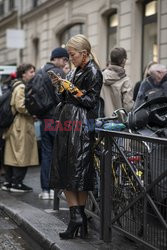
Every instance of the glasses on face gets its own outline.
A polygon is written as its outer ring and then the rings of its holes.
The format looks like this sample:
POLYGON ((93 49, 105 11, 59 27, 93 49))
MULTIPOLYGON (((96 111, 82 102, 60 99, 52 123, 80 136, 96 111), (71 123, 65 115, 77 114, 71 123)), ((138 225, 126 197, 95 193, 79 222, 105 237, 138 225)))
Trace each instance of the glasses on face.
POLYGON ((66 63, 67 62, 70 60, 66 57, 63 57, 63 59, 66 63))

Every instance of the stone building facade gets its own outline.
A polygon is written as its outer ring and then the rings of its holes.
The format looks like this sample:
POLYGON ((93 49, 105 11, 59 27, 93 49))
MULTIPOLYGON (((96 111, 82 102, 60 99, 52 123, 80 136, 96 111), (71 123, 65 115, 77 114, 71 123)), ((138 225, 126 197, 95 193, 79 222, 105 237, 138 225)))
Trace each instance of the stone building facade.
POLYGON ((123 47, 127 50, 128 58, 126 67, 129 75, 134 83, 140 79, 144 68, 149 61, 154 60, 167 65, 167 0, 75 0, 0 0, 0 65, 13 65, 22 62, 30 62, 39 67, 49 60, 50 51, 57 46, 63 46, 69 38, 71 36, 78 33, 82 33, 86 35, 92 44, 93 50, 96 54, 100 62, 102 68, 104 68, 109 57, 109 52, 113 46, 119 46, 123 47), (25 48, 20 50, 16 49, 10 49, 6 47, 6 29, 18 29, 20 28, 25 31, 25 48))

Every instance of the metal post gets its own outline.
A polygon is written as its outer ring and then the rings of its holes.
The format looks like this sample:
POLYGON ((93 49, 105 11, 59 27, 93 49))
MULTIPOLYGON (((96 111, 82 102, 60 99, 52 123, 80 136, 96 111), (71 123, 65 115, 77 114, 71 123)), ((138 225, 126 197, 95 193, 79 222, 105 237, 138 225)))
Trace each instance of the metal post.
POLYGON ((105 241, 103 242, 111 242, 112 231, 111 218, 111 194, 112 190, 111 185, 111 147, 110 138, 106 138, 105 141, 105 147, 106 149, 104 153, 103 154, 101 164, 101 239, 105 241))
POLYGON ((58 192, 59 190, 58 189, 54 189, 54 199, 53 206, 53 210, 59 211, 59 206, 60 200, 58 196, 58 192))

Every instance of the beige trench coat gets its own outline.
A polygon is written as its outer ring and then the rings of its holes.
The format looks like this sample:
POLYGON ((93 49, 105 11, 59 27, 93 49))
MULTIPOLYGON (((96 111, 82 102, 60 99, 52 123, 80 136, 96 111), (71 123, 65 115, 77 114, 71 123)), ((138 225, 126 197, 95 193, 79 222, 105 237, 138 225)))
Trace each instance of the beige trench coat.
POLYGON ((34 127, 34 122, 32 116, 29 115, 27 110, 26 110, 24 102, 25 102, 25 85, 22 83, 15 88, 12 94, 11 104, 13 112, 18 112, 15 117, 14 121, 10 127, 5 133, 4 135, 5 141, 4 164, 6 165, 20 167, 32 166, 37 165, 39 164, 38 157, 37 141, 36 139, 34 127))

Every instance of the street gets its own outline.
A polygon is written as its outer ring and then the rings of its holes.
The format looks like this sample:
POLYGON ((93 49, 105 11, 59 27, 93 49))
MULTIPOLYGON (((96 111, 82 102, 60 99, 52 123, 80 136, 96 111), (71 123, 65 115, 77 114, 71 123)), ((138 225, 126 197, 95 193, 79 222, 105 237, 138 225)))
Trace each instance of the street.
MULTIPOLYGON (((5 207, 10 215, 10 217, 14 215, 14 220, 18 223, 20 223, 20 227, 25 230, 21 230, 15 223, 11 222, 9 218, 1 212, 0 225, 0 241, 3 248, 0 248, 5 250, 12 249, 38 250, 43 249, 38 247, 32 248, 32 242, 30 246, 29 244, 34 238, 37 242, 48 241, 52 242, 52 244, 59 244, 60 249, 69 249, 73 250, 75 245, 76 249, 89 249, 91 250, 96 249, 129 250, 144 250, 143 246, 137 244, 114 231, 113 232, 113 243, 106 245, 101 241, 99 239, 99 233, 97 227, 95 232, 94 229, 96 228, 91 226, 94 224, 92 220, 90 220, 89 227, 89 238, 84 241, 78 238, 79 239, 64 241, 60 240, 58 234, 61 231, 65 229, 64 225, 68 223, 68 214, 66 202, 63 200, 60 201, 60 210, 58 213, 53 210, 53 200, 41 200, 37 197, 40 191, 40 176, 39 167, 29 168, 27 175, 24 183, 34 188, 32 193, 12 193, 8 192, 0 191, 0 209, 5 206, 1 203, 6 203, 5 207), (28 231, 29 237, 27 235, 23 237, 22 232, 26 230, 27 230, 28 231), (4 248, 3 244, 9 244, 14 248, 4 248), (18 202, 18 204, 13 204, 13 209, 11 204, 15 203, 15 198, 18 202), (37 230, 38 235, 35 234, 37 230)), ((42 246, 45 246, 44 249, 48 250, 47 246, 41 243, 42 246)))
POLYGON ((37 245, 33 240, 32 238, 31 238, 20 229, 17 224, 12 221, 5 213, 0 210, 0 250, 10 250, 8 249, 15 250, 35 250, 42 250, 42 248, 37 245))

